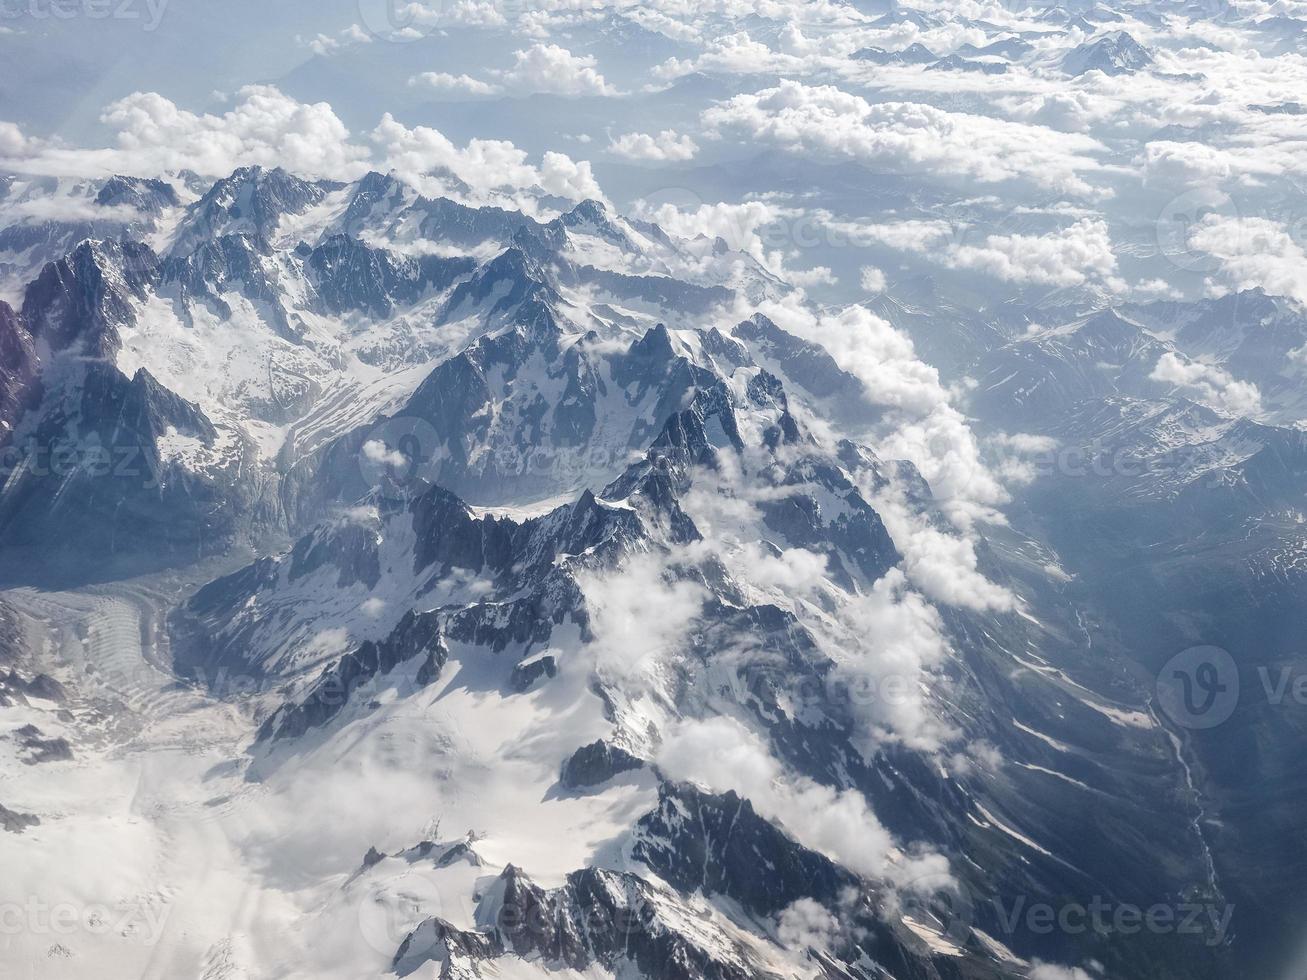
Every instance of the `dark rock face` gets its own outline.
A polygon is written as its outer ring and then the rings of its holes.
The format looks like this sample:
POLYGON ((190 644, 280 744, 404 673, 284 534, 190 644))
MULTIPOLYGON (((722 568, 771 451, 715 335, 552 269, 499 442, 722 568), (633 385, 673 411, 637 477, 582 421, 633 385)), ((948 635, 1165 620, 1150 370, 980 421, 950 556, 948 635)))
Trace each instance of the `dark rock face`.
POLYGON ((217 432, 199 407, 170 392, 142 368, 130 379, 104 361, 90 361, 85 367, 80 385, 62 390, 58 401, 47 400, 41 420, 10 454, 5 475, 12 478, 0 503, 0 539, 19 544, 40 544, 51 552, 76 546, 81 554, 145 551, 162 561, 177 549, 217 550, 226 546, 250 508, 252 490, 247 477, 241 477, 241 452, 234 453, 226 466, 200 476, 165 456, 160 441, 174 434, 211 447, 217 432))
POLYGON ((426 294, 440 292, 476 268, 475 260, 463 257, 451 258, 424 256, 417 258, 400 257, 382 249, 373 248, 345 235, 336 235, 314 248, 305 263, 328 310, 336 314, 354 310, 378 318, 387 318, 394 314, 396 307, 415 303, 426 294))
POLYGON ((472 208, 445 198, 435 199, 422 198, 394 177, 372 172, 360 180, 338 225, 340 231, 356 239, 367 231, 391 227, 401 221, 410 221, 416 225, 424 238, 470 248, 492 242, 508 245, 520 229, 540 227, 534 220, 517 212, 491 207, 472 208))
POLYGON ((658 809, 645 816, 638 825, 632 855, 682 892, 727 895, 758 915, 771 916, 800 898, 813 898, 821 902, 835 902, 842 889, 859 886, 856 878, 824 857, 801 848, 769 822, 758 816, 749 802, 732 793, 714 796, 685 785, 663 784, 658 809))
POLYGON ((160 279, 163 286, 176 292, 181 315, 188 320, 192 315, 192 306, 204 303, 225 319, 232 317, 232 308, 221 295, 228 290, 234 290, 261 304, 282 336, 293 342, 298 342, 298 337, 290 325, 283 306, 283 289, 270 246, 259 237, 245 232, 198 241, 193 249, 184 255, 173 255, 161 264, 160 279))
POLYGON ((37 726, 27 724, 14 731, 13 737, 27 754, 21 760, 28 765, 71 760, 73 756, 71 746, 65 738, 46 738, 37 726))
POLYGON ((246 232, 266 241, 284 215, 300 214, 321 201, 326 194, 322 187, 302 180, 279 168, 268 170, 256 166, 242 168, 216 183, 191 207, 179 231, 172 250, 174 255, 187 256, 200 244, 228 234, 246 232))
POLYGON ((764 315, 757 314, 735 327, 733 334, 748 345, 763 362, 774 362, 785 376, 817 398, 830 400, 832 405, 839 406, 841 414, 851 413, 873 420, 878 414, 867 402, 862 382, 839 367, 832 356, 818 345, 806 342, 784 331, 764 315))
POLYGON ((438 919, 426 920, 404 941, 396 955, 393 968, 399 976, 410 976, 430 962, 447 969, 452 962, 470 966, 506 955, 537 958, 581 971, 597 966, 610 971, 627 962, 643 976, 672 980, 757 980, 761 967, 746 950, 719 934, 714 942, 681 933, 670 920, 676 899, 658 893, 638 876, 591 868, 572 873, 563 887, 546 892, 511 866, 500 877, 477 913, 485 922, 486 932, 461 931, 438 919))
POLYGON ((26 681, 16 670, 11 669, 8 673, 0 671, 0 707, 26 703, 29 697, 60 703, 67 699, 66 689, 57 681, 45 674, 38 674, 26 681))
POLYGON ((0 449, 9 444, 21 416, 39 397, 39 388, 37 383, 38 363, 34 342, 21 317, 7 304, 0 300, 0 449))
POLYGON ((13 811, 0 804, 0 828, 7 832, 18 834, 23 833, 27 828, 40 825, 40 819, 33 815, 13 811))
POLYGON ((644 762, 623 749, 601 739, 575 751, 563 765, 560 779, 565 788, 580 789, 597 786, 621 773, 643 768, 644 762))
POLYGON ((173 186, 161 180, 117 175, 105 181, 96 196, 95 204, 105 207, 129 207, 142 214, 157 216, 166 208, 176 206, 180 203, 173 186))
POLYGON ((158 279, 159 259, 148 246, 138 242, 85 242, 63 258, 46 266, 25 292, 22 314, 32 335, 44 339, 55 352, 80 342, 80 351, 88 357, 111 359, 122 345, 117 326, 135 319, 131 301, 144 299, 146 286, 158 279))
MULTIPOLYGON (((296 541, 291 551, 288 581, 293 582, 329 565, 338 569, 336 588, 345 589, 356 583, 364 583, 370 590, 378 583, 381 573, 378 535, 374 529, 359 523, 347 522, 318 528, 296 541)), ((197 605, 203 605, 202 598, 197 605)))
POLYGON ((519 664, 514 667, 510 680, 510 685, 515 692, 524 693, 528 691, 544 678, 552 678, 557 675, 557 664, 555 658, 551 656, 543 656, 519 664))
POLYGON ((345 707, 356 690, 380 676, 388 675, 398 666, 425 654, 425 659, 418 669, 415 683, 424 686, 437 678, 448 657, 437 615, 430 613, 418 614, 410 610, 383 641, 365 641, 355 652, 346 655, 325 670, 303 699, 276 712, 265 721, 258 733, 258 741, 297 737, 325 724, 345 707))

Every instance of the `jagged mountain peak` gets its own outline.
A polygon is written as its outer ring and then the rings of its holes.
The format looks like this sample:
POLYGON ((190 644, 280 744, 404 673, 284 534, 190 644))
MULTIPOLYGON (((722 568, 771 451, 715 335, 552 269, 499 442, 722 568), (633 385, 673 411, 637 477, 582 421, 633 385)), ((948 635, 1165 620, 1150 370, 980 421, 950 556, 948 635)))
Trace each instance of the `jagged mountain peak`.
POLYGON ((108 207, 125 205, 141 213, 156 216, 160 215, 165 209, 178 206, 180 201, 175 188, 169 183, 160 179, 115 175, 104 182, 95 198, 97 205, 108 207))
POLYGON ((1062 67, 1067 74, 1078 76, 1096 70, 1108 75, 1128 74, 1146 68, 1153 63, 1153 56, 1135 38, 1125 31, 1114 31, 1100 36, 1075 48, 1064 57, 1062 67))
POLYGON ((278 167, 269 170, 257 165, 237 169, 230 175, 215 182, 201 198, 190 206, 172 241, 171 254, 184 256, 206 241, 224 235, 246 233, 265 239, 272 235, 284 216, 300 214, 322 201, 326 193, 321 185, 303 180, 278 167))
POLYGON ((159 258, 150 247, 141 243, 112 241, 84 241, 59 261, 48 263, 24 293, 23 316, 33 335, 44 339, 53 350, 59 351, 79 341, 85 353, 92 356, 112 357, 121 345, 118 328, 133 318, 132 300, 144 298, 146 286, 158 276, 159 258))

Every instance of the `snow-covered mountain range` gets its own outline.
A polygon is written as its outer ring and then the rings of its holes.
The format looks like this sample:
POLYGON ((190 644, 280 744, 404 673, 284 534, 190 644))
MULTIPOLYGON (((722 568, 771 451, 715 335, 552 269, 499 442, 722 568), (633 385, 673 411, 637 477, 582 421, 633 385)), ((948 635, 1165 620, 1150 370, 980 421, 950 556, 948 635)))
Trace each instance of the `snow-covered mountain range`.
POLYGON ((97 75, 107 40, 67 45, 78 77, 134 86, 58 130, 36 120, 70 97, 30 53, 73 30, 61 20, 0 27, 17 79, 0 97, 0 896, 0 975, 223 980, 419 977, 447 980, 1217 980, 1288 976, 1303 914, 1301 642, 1307 623, 1307 260, 1299 243, 1301 3, 903 4, 888 0, 716 5, 359 4, 347 25, 285 4, 247 14, 236 0, 218 17, 176 10, 152 47, 125 39, 113 71, 97 75), (161 50, 204 54, 241 27, 242 63, 174 73, 193 112, 147 90, 161 50), (1193 650, 1219 652, 1217 677, 1175 668, 1193 650), (1176 712, 1197 694, 1222 711, 1211 727, 1176 712))
MULTIPOLYGON (((51 741, 117 774, 107 719, 126 716, 138 752, 177 723, 215 733, 202 794, 173 803, 224 841, 222 878, 269 909, 266 922, 227 926, 198 917, 167 955, 286 975, 518 975, 936 977, 1033 975, 1039 962, 1104 962, 1115 976, 1216 975, 1229 938, 1219 914, 1202 931, 1124 944, 1015 927, 1004 912, 1035 895, 1094 893, 1137 904, 1160 891, 1217 911, 1227 900, 1171 736, 1113 642, 1085 660, 1086 607, 1061 565, 1090 539, 1065 518, 1042 538, 1022 525, 959 526, 914 464, 883 452, 905 420, 855 363, 749 309, 777 294, 768 271, 721 241, 682 239, 588 201, 549 221, 426 197, 379 173, 340 187, 249 167, 158 213, 157 236, 81 242, 39 270, 16 310, 5 306, 7 474, 0 504, 8 555, 39 553, 64 583, 146 575, 138 595, 97 587, 105 611, 75 605, 87 676, 56 638, 55 598, 15 592, 11 690, 38 756, 51 741), (114 616, 142 631, 142 667, 186 682, 115 676, 91 654, 114 616), (303 868, 273 843, 291 821, 326 849, 303 868), (351 914, 384 939, 341 952, 328 939, 351 914), (374 793, 387 812, 318 829, 374 793), (181 569, 192 593, 172 610, 157 591, 181 569), (299 939, 273 942, 269 924, 290 918, 299 939), (1159 826, 1123 841, 1119 827, 1159 826), (268 553, 233 569, 240 550, 268 553), (232 569, 204 584, 202 568, 232 569)), ((1185 399, 1156 363, 1210 350, 1204 309, 1171 306, 1082 316, 993 345, 979 359, 974 409, 996 426, 1020 419, 1065 443, 1106 438, 1142 457, 1200 446, 1201 457, 1096 484, 1077 517, 1123 508, 1164 539, 1189 525, 1168 502, 1171 532, 1146 509, 1180 497, 1237 525, 1290 513, 1307 455, 1300 433, 1226 419, 1185 399)), ((20 771, 5 794, 11 830, 40 819, 42 848, 65 838, 58 804, 20 771)), ((1266 572, 1294 582, 1304 569, 1286 553, 1266 572)))

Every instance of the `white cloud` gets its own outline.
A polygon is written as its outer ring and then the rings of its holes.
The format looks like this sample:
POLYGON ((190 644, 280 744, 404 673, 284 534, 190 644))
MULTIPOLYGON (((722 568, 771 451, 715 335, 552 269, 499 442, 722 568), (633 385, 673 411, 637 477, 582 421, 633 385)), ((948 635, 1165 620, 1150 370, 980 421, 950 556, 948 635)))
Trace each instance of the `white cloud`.
POLYGON ((357 45, 371 43, 373 39, 364 29, 357 24, 353 24, 334 35, 329 35, 320 33, 309 39, 299 39, 300 43, 319 56, 328 56, 342 49, 357 45))
POLYGON ((1040 94, 1007 104, 1008 111, 1015 117, 1060 131, 1073 132, 1087 132, 1103 119, 1111 116, 1118 109, 1114 102, 1096 97, 1091 93, 1082 91, 1060 91, 1040 94))
POLYGON ((443 72, 424 72, 409 79, 409 87, 429 89, 438 93, 459 95, 490 96, 500 93, 502 89, 497 85, 480 80, 466 74, 455 75, 443 72))
POLYGON ((236 104, 224 114, 196 114, 183 109, 157 93, 134 93, 107 106, 100 119, 115 135, 115 147, 84 149, 23 139, 21 133, 0 129, 0 155, 21 157, 28 172, 81 176, 95 176, 117 173, 156 175, 188 168, 207 176, 224 176, 243 165, 280 166, 303 176, 357 177, 367 169, 368 149, 350 141, 350 132, 327 103, 302 104, 270 86, 249 86, 238 91, 236 104))
POLYGON ((871 266, 863 266, 860 271, 859 283, 862 289, 869 294, 880 294, 887 286, 885 274, 878 268, 871 266))
POLYGON ((1060 192, 1088 195, 1096 191, 1081 175, 1101 169, 1094 156, 1105 148, 1086 136, 1061 133, 1043 127, 946 110, 919 103, 899 102, 873 103, 829 85, 813 86, 787 79, 776 87, 737 96, 703 112, 702 121, 709 129, 742 134, 746 139, 774 143, 797 153, 818 154, 906 168, 929 174, 992 183, 1017 179, 1060 192))
POLYGON ((777 936, 781 944, 791 949, 804 950, 811 948, 827 952, 841 931, 839 922, 829 910, 810 898, 802 898, 783 909, 778 917, 777 936))
POLYGON ((634 555, 616 572, 606 570, 578 575, 578 583, 585 597, 594 637, 591 646, 599 672, 606 678, 630 685, 639 683, 668 654, 685 641, 693 621, 700 615, 708 593, 698 583, 671 579, 666 573, 666 564, 654 554, 634 555))
POLYGON ((847 686, 849 707, 857 719, 859 733, 854 743, 869 758, 886 742, 902 742, 919 750, 936 751, 950 733, 938 722, 929 705, 926 690, 934 679, 930 671, 945 658, 949 648, 938 613, 920 594, 909 588, 906 574, 895 568, 877 581, 870 592, 849 598, 839 606, 837 631, 823 631, 826 650, 836 662, 833 681, 847 686))
POLYGON ((1228 153, 1200 142, 1180 142, 1156 141, 1148 144, 1144 149, 1143 168, 1146 182, 1152 187, 1178 189, 1193 185, 1201 186, 1222 183, 1230 178, 1234 170, 1234 164, 1228 153))
POLYGON ((9 122, 0 121, 0 156, 15 158, 20 157, 29 151, 30 145, 28 140, 17 125, 9 122))
POLYGON ((144 215, 129 205, 102 205, 95 203, 94 198, 68 195, 53 195, 20 201, 3 209, 3 217, 7 220, 35 219, 41 221, 107 221, 132 222, 141 220, 144 215))
POLYGON ((937 220, 908 220, 884 223, 830 220, 826 224, 838 239, 860 247, 879 245, 924 256, 929 260, 951 268, 978 271, 1008 282, 1068 287, 1096 280, 1118 290, 1125 287, 1116 277, 1117 262, 1107 222, 1102 217, 1082 217, 1065 228, 1043 234, 986 235, 977 245, 966 241, 973 228, 937 220))
POLYGON ((1037 962, 1029 975, 1030 980, 1093 980, 1092 976, 1081 968, 1065 967, 1041 962, 1037 962))
POLYGON ((1236 218, 1218 214, 1207 216, 1191 233, 1189 243, 1191 247, 1208 253, 1219 262, 1224 280, 1237 290, 1260 288, 1270 294, 1286 297, 1307 305, 1307 253, 1282 224, 1265 218, 1236 218))
POLYGON ((514 52, 515 63, 512 68, 498 73, 506 87, 524 94, 541 93, 575 97, 584 96, 612 96, 620 93, 597 71, 596 60, 591 56, 578 56, 555 44, 537 43, 529 48, 514 52))
POLYGON ((640 200, 632 210, 637 216, 656 222, 671 235, 688 240, 702 234, 711 239, 721 237, 732 250, 748 252, 761 260, 765 258, 759 230, 792 212, 772 203, 753 201, 737 204, 720 203, 700 205, 692 210, 683 210, 670 203, 652 207, 640 200))
POLYGON ((894 840, 859 794, 851 790, 838 791, 807 778, 786 773, 758 737, 733 720, 719 717, 703 721, 686 721, 667 737, 657 756, 657 764, 671 778, 693 782, 715 793, 733 790, 748 799, 763 817, 778 822, 803 845, 822 853, 862 876, 909 881, 927 872, 947 874, 947 861, 936 853, 908 859, 899 854, 894 840))
POLYGON ((675 162, 691 160, 697 154, 699 147, 689 135, 681 135, 672 130, 664 130, 654 135, 643 133, 629 133, 612 140, 608 148, 610 152, 628 159, 667 162, 675 162))
POLYGON ((1151 379, 1175 385, 1192 397, 1225 414, 1248 417, 1261 414, 1261 395, 1257 386, 1250 382, 1236 380, 1223 368, 1183 359, 1174 352, 1167 352, 1161 356, 1150 375, 1151 379))
POLYGON ((942 259, 950 267, 984 272, 1006 281, 1063 287, 1082 285, 1092 278, 1111 280, 1118 266, 1107 224, 1102 219, 1081 219, 1066 229, 1043 235, 988 235, 981 245, 951 244, 942 259))
POLYGON ((881 223, 842 220, 826 217, 826 224, 837 241, 847 241, 851 246, 866 247, 879 244, 902 251, 924 253, 957 234, 959 229, 946 221, 913 219, 881 223))
POLYGON ((977 519, 1002 520, 996 508, 1009 500, 1007 492, 985 466, 975 439, 961 413, 954 407, 936 369, 918 359, 910 337, 860 305, 817 316, 792 306, 764 306, 764 311, 779 324, 802 338, 821 344, 842 368, 861 380, 869 401, 893 410, 884 431, 868 435, 885 455, 911 460, 921 470, 945 513, 959 528, 969 528, 977 519))
MULTIPOLYGON (((387 166, 420 187, 429 171, 448 169, 483 196, 494 192, 512 194, 537 188, 572 200, 605 199, 588 162, 575 162, 564 154, 550 151, 544 154, 538 167, 530 162, 527 153, 508 141, 474 139, 461 149, 437 129, 421 126, 408 129, 387 113, 371 136, 387 166)), ((522 206, 531 206, 519 196, 516 200, 522 206)))
MULTIPOLYGON (((819 648, 832 664, 829 690, 857 720, 857 747, 869 757, 887 743, 901 743, 926 751, 938 750, 951 733, 937 720, 926 692, 938 683, 933 671, 946 655, 949 647, 937 612, 909 584, 902 570, 892 569, 865 592, 849 592, 830 581, 827 556, 799 547, 776 552, 759 544, 775 535, 765 524, 759 504, 804 492, 804 486, 774 486, 751 479, 745 470, 768 465, 766 457, 743 463, 726 458, 715 470, 700 472, 682 503, 704 538, 686 551, 689 559, 707 560, 726 568, 750 602, 775 604, 792 612, 812 634, 819 648)), ((758 653, 744 649, 738 655, 752 662, 758 653)), ((716 651, 719 664, 732 654, 716 651)))
POLYGON ((817 266, 807 269, 788 269, 784 271, 784 276, 788 282, 796 286, 805 287, 816 285, 834 285, 839 281, 830 268, 823 266, 817 266))
POLYGON ((765 44, 753 39, 745 32, 737 32, 726 36, 709 39, 702 54, 694 59, 670 59, 654 69, 654 78, 666 80, 696 72, 708 72, 732 74, 747 74, 771 72, 798 72, 804 69, 805 63, 802 58, 774 51, 765 44))
POLYGON ((376 463, 401 469, 405 469, 411 464, 409 459, 402 451, 388 449, 385 443, 379 440, 369 440, 362 445, 362 454, 368 462, 376 463))

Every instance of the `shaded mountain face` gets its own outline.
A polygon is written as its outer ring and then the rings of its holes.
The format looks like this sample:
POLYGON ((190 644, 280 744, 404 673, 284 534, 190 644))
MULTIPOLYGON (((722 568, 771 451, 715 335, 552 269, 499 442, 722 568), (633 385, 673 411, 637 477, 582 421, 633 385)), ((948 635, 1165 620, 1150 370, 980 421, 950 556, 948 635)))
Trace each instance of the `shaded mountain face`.
POLYGON ((1189 718, 1155 715, 1183 740, 1185 756, 1206 772, 1195 790, 1209 828, 1213 875, 1234 907, 1266 909, 1266 894, 1277 893, 1276 910, 1237 919, 1246 936, 1273 943, 1301 908, 1284 869, 1304 860, 1293 847, 1266 849, 1258 842, 1281 834, 1295 807, 1278 788, 1294 780, 1291 756, 1301 737, 1293 723, 1274 708, 1278 698, 1265 679, 1282 675, 1303 625, 1304 564, 1303 487, 1307 485, 1307 448, 1299 420, 1301 388, 1291 353, 1302 345, 1302 313, 1293 304, 1252 291, 1194 303, 1151 303, 1067 322, 994 346, 977 358, 969 372, 978 380, 968 407, 991 424, 1005 429, 1024 416, 1026 429, 1048 437, 1032 466, 1032 482, 1019 494, 1013 522, 1048 541, 1077 578, 1072 589, 1101 633, 1093 646, 1121 651, 1150 674, 1167 677, 1171 658, 1195 647, 1221 649, 1228 690, 1240 691, 1227 721, 1192 731, 1189 718), (1254 418, 1241 417, 1221 391, 1255 391, 1254 418), (1183 363, 1217 384, 1207 387, 1184 384, 1185 374, 1159 368, 1183 363))
POLYGON ((1153 63, 1152 55, 1129 34, 1123 31, 1116 31, 1104 35, 1077 47, 1067 54, 1062 61, 1062 68, 1067 74, 1077 76, 1096 71, 1112 76, 1132 73, 1146 68, 1153 63))
MULTIPOLYGON (((873 303, 888 330, 932 329, 982 433, 1056 447, 1001 520, 963 522, 903 453, 916 437, 904 398, 858 360, 786 316, 767 268, 719 241, 681 239, 589 200, 548 219, 425 197, 393 176, 370 174, 344 187, 248 167, 183 201, 153 183, 114 178, 98 194, 177 224, 167 242, 85 241, 45 266, 28 285, 20 311, 0 305, 0 415, 11 451, 0 486, 0 566, 22 582, 34 553, 80 584, 149 569, 131 593, 149 617, 23 589, 22 625, 0 634, 0 695, 41 722, 30 744, 80 750, 114 704, 146 730, 174 716, 221 741, 202 769, 204 833, 225 840, 224 871, 264 897, 317 944, 359 921, 368 946, 339 954, 363 975, 705 978, 1046 978, 1046 963, 1097 963, 1112 978, 1220 978, 1236 959, 1229 908, 1283 897, 1291 874, 1274 872, 1255 835, 1286 826, 1297 797, 1261 798, 1216 739, 1181 742, 1141 667, 1207 617, 1264 639, 1300 614, 1302 431, 1200 405, 1185 376, 1217 367, 1275 397, 1281 353, 1300 343, 1294 311, 1259 299, 1237 341, 1212 327, 1220 302, 1094 311, 931 311, 929 285, 873 303), (1046 930, 1029 910, 1090 907, 1194 912, 1189 930, 1046 930), (63 615, 90 664, 75 679, 41 679, 25 642, 63 615), (145 690, 104 652, 133 642, 167 686, 145 690), (412 813, 440 815, 423 841, 363 838, 412 813), (334 836, 321 845, 317 812, 331 812, 334 836), (156 599, 174 579, 188 583, 180 601, 156 599)), ((3 828, 30 838, 47 818, 6 797, 3 828)), ((1238 737, 1292 740, 1249 711, 1238 737)), ((1258 779, 1291 771, 1279 749, 1259 755, 1258 779)))

